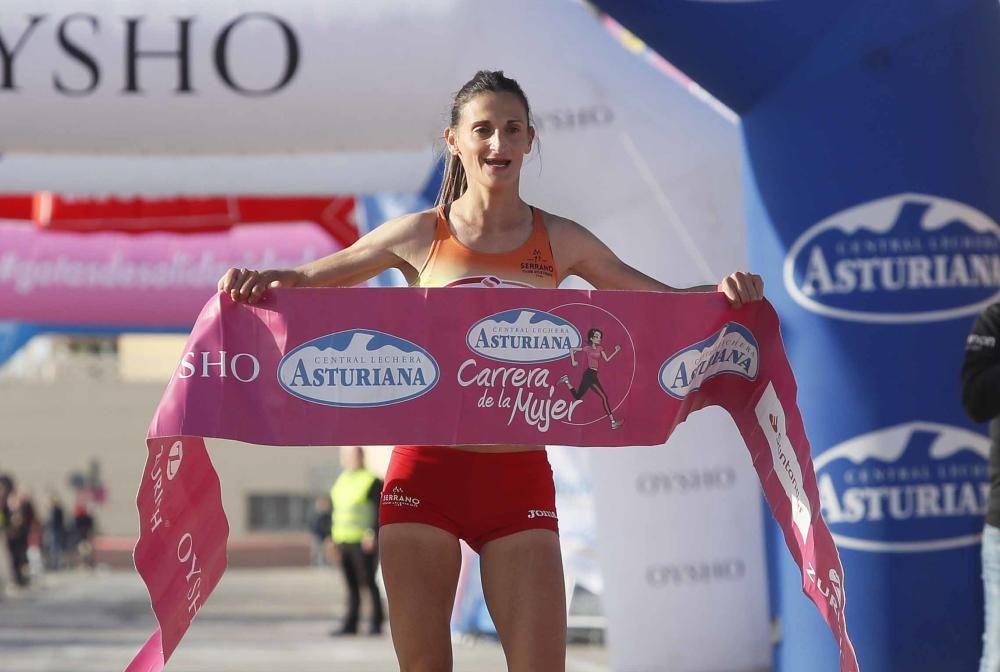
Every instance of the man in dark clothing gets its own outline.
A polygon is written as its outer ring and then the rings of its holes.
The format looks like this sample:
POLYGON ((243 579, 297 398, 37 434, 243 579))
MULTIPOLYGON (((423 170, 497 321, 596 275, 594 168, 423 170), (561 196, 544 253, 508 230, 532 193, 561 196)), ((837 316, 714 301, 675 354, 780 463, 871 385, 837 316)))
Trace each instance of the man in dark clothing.
POLYGON ((984 642, 980 672, 1000 672, 1000 303, 993 303, 978 316, 967 339, 961 374, 963 406, 969 417, 977 422, 990 421, 990 495, 982 543, 982 555, 985 608, 984 642))
POLYGON ((14 483, 12 478, 6 474, 0 474, 0 598, 6 591, 6 585, 9 580, 17 581, 17 575, 16 564, 11 553, 9 539, 13 533, 12 516, 10 505, 14 488, 14 483))
POLYGON ((11 572, 15 584, 21 587, 27 586, 30 581, 28 551, 32 531, 36 523, 34 507, 30 497, 27 493, 19 492, 13 479, 7 475, 0 475, 0 526, 8 552, 11 572))
POLYGON ((85 497, 79 497, 74 507, 74 514, 73 523, 76 553, 80 563, 92 569, 95 565, 95 561, 93 545, 93 540, 95 529, 95 521, 85 497))
POLYGON ((380 499, 383 482, 364 467, 364 452, 360 446, 341 448, 343 470, 331 489, 332 513, 331 536, 339 557, 348 591, 348 608, 346 617, 340 630, 334 630, 333 635, 357 635, 360 612, 360 588, 364 584, 370 593, 372 603, 370 634, 381 634, 384 618, 380 591, 376 582, 378 517, 380 499))
POLYGON ((64 554, 66 543, 66 532, 65 513, 60 499, 53 494, 50 498, 50 505, 45 534, 45 557, 46 569, 57 570, 62 568, 64 554))
POLYGON ((330 540, 332 522, 331 503, 329 495, 315 497, 314 506, 309 522, 309 529, 313 536, 312 545, 312 561, 314 565, 327 565, 327 546, 330 540))

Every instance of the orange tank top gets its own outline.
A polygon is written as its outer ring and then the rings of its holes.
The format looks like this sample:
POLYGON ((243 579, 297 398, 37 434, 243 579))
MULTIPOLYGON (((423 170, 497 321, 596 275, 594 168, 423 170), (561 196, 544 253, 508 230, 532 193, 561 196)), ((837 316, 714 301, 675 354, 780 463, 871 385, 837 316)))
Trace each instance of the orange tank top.
POLYGON ((500 253, 488 253, 473 251, 464 245, 452 234, 443 206, 439 206, 434 240, 427 258, 419 272, 414 287, 519 287, 554 288, 559 284, 551 246, 541 211, 532 207, 533 226, 531 235, 522 245, 512 251, 500 253))

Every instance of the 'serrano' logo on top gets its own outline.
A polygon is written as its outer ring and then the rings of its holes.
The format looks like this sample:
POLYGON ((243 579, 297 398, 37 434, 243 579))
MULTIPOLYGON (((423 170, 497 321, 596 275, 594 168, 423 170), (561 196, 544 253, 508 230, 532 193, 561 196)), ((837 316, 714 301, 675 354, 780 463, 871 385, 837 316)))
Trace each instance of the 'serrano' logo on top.
POLYGON ((361 329, 353 329, 324 336, 300 345, 283 357, 278 367, 278 383, 291 394, 305 400, 330 406, 353 407, 385 406, 410 400, 429 392, 439 380, 439 367, 431 355, 424 349, 409 341, 383 332, 361 329))
POLYGON ((467 335, 467 345, 475 353, 497 361, 515 363, 537 363, 550 362, 568 356, 570 348, 581 348, 582 339, 580 332, 574 325, 555 315, 541 311, 525 308, 498 313, 482 319, 473 325, 467 335))
POLYGON ((754 335, 745 327, 737 323, 729 322, 719 332, 672 355, 660 368, 659 381, 663 390, 677 399, 683 399, 690 393, 698 390, 707 381, 720 374, 734 374, 750 380, 756 380, 759 363, 759 348, 754 335))
POLYGON ((909 193, 886 197, 846 209, 828 217, 806 230, 792 245, 785 260, 783 277, 787 291, 797 303, 809 310, 825 316, 863 322, 899 323, 944 320, 976 313, 1000 297, 1000 226, 987 215, 963 203, 933 196, 909 193))

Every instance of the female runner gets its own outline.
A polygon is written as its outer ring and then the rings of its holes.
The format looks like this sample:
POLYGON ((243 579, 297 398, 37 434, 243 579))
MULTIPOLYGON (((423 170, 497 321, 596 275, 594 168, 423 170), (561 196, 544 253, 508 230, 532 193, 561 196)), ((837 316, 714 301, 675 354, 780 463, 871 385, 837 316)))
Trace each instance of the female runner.
MULTIPOLYGON (((552 474, 543 445, 396 446, 383 487, 379 541, 392 639, 402 672, 446 672, 452 669, 450 622, 461 561, 459 538, 479 553, 484 594, 511 672, 559 672, 565 670, 566 608, 552 474)), ((535 139, 528 100, 519 85, 500 71, 480 71, 458 91, 453 101, 449 127, 444 130, 447 155, 446 171, 436 208, 391 219, 345 249, 295 269, 271 270, 229 269, 218 285, 236 301, 255 303, 269 287, 354 286, 389 268, 399 269, 412 287, 501 286, 555 288, 562 279, 575 274, 599 289, 723 292, 734 308, 762 298, 762 278, 738 271, 715 285, 674 289, 627 265, 589 231, 577 223, 525 203, 519 195, 520 168, 535 139)))

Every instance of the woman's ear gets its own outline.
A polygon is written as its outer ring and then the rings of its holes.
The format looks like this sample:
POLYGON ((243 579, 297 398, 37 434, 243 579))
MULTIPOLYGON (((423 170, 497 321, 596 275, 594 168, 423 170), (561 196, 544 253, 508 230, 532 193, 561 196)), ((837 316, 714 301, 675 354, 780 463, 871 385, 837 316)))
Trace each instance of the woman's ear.
POLYGON ((535 128, 532 126, 528 126, 528 134, 529 140, 527 148, 525 154, 530 154, 535 138, 535 128))
POLYGON ((450 155, 457 156, 460 154, 457 145, 457 137, 454 131, 451 127, 444 128, 443 136, 446 142, 447 148, 450 155))

